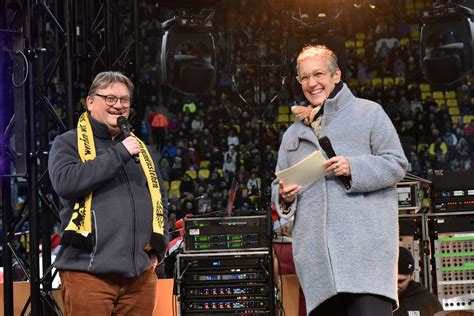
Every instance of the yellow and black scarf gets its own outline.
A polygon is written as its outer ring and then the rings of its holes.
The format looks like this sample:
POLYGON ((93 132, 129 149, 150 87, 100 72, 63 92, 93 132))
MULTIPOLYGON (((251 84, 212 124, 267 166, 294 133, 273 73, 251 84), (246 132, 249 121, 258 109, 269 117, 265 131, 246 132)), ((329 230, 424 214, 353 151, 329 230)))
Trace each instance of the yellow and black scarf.
MULTIPOLYGON (((141 166, 146 176, 152 203, 153 215, 153 232, 149 244, 155 253, 160 254, 165 250, 164 235, 164 220, 162 199, 158 177, 155 168, 154 163, 146 146, 139 138, 132 134, 139 142, 141 148, 139 157, 141 166)), ((94 245, 92 229, 92 213, 91 209, 93 194, 92 191, 85 196, 79 199, 75 203, 71 219, 63 234, 61 240, 61 244, 67 246, 73 246, 77 248, 92 251, 94 245)), ((77 137, 78 151, 82 162, 96 158, 96 153, 92 129, 89 118, 88 112, 84 112, 79 119, 77 126, 77 137)))

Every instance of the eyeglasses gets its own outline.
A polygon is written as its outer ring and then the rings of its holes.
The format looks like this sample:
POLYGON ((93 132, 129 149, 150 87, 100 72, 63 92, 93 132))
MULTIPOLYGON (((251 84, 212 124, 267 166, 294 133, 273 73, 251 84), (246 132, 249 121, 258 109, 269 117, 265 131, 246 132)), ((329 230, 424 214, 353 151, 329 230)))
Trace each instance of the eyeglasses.
POLYGON ((296 76, 296 78, 301 85, 306 84, 311 80, 309 79, 313 78, 316 80, 321 80, 325 75, 329 73, 329 71, 324 72, 320 70, 316 70, 310 74, 304 74, 296 76))
POLYGON ((131 104, 132 100, 130 97, 126 97, 120 98, 116 96, 112 95, 108 95, 94 94, 97 96, 104 98, 105 102, 108 106, 113 106, 118 102, 116 101, 120 100, 122 106, 125 107, 129 107, 131 104))

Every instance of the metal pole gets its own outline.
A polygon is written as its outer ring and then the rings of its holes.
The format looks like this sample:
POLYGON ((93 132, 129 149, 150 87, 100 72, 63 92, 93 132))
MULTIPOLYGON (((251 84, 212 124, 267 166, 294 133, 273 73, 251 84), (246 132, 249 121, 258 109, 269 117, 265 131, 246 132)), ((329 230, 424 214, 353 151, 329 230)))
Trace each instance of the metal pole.
POLYGON ((73 0, 68 0, 64 2, 64 16, 66 35, 66 57, 65 61, 66 81, 67 88, 66 89, 66 112, 67 126, 70 130, 74 125, 74 115, 73 117, 75 107, 73 79, 73 47, 77 44, 74 42, 75 36, 74 21, 73 17, 75 13, 73 0))
POLYGON ((114 43, 112 31, 113 26, 112 22, 112 5, 111 0, 105 0, 104 20, 105 36, 105 46, 104 44, 105 52, 105 66, 106 70, 111 70, 113 60, 112 55, 112 51, 115 43, 114 43))
MULTIPOLYGON (((41 302, 40 287, 39 264, 39 217, 37 189, 37 160, 36 137, 36 110, 34 94, 34 72, 32 58, 34 54, 33 50, 34 46, 32 42, 32 25, 29 18, 25 18, 25 48, 27 55, 29 55, 28 63, 29 73, 28 81, 27 119, 27 129, 26 133, 27 137, 28 167, 27 166, 28 184, 28 205, 30 212, 29 222, 30 226, 30 251, 29 255, 31 276, 30 283, 31 314, 34 316, 41 315, 41 302)), ((32 17, 32 3, 27 0, 26 11, 26 17, 32 17)))
MULTIPOLYGON (((38 227, 38 233, 34 235, 39 237, 38 242, 42 244, 41 258, 39 255, 39 247, 38 250, 38 264, 42 263, 42 266, 38 265, 39 270, 38 281, 41 285, 41 275, 45 275, 51 265, 51 231, 50 212, 44 204, 39 201, 38 189, 40 191, 40 181, 38 181, 38 174, 34 173, 29 176, 34 177, 36 184, 31 190, 30 196, 34 191, 34 197, 36 200, 37 212, 36 216, 36 221, 31 223, 37 223, 38 227)), ((49 142, 49 124, 46 111, 38 111, 39 117, 36 118, 36 125, 40 132, 36 137, 36 145, 39 140, 39 148, 36 152, 39 159, 34 160, 35 166, 39 161, 39 167, 38 172, 42 170, 47 170, 47 158, 49 142)), ((36 59, 38 77, 36 80, 36 86, 35 90, 42 90, 47 94, 46 78, 45 60, 44 55, 40 54, 36 59)), ((35 29, 37 42, 34 48, 43 48, 45 43, 44 37, 46 33, 45 30, 45 10, 39 10, 38 15, 37 24, 35 29)), ((40 292, 39 298, 41 303, 40 307, 42 311, 42 315, 51 315, 51 310, 48 304, 44 304, 42 296, 40 292)), ((50 293, 52 288, 51 282, 42 282, 42 288, 46 293, 50 293)), ((52 272, 48 272, 49 276, 45 278, 49 280, 52 272)), ((32 104, 36 107, 35 103, 32 104)))
POLYGON ((431 292, 432 288, 430 274, 430 240, 428 222, 428 217, 427 213, 422 213, 422 239, 421 241, 423 257, 423 283, 431 292))
MULTIPOLYGON (((2 195, 2 227, 3 231, 2 242, 3 252, 2 252, 4 272, 3 277, 3 285, 4 315, 13 315, 13 287, 12 264, 12 253, 9 248, 8 244, 12 223, 12 214, 11 181, 11 177, 7 176, 1 177, 0 186, 0 191, 2 195)), ((1 59, 0 68, 0 89, 1 102, 6 101, 6 94, 7 86, 6 82, 10 79, 6 72, 7 64, 3 57, 1 59)), ((7 9, 5 0, 0 0, 0 29, 6 29, 7 25, 7 19, 6 15, 7 9)), ((6 157, 4 148, 0 148, 0 157, 4 157, 5 168, 5 175, 10 173, 9 163, 6 157)), ((0 115, 0 126, 3 132, 7 125, 7 119, 8 115, 4 112, 7 108, 6 106, 3 110, 3 117, 0 115)), ((5 42, 6 42, 2 34, 0 34, 0 46, 6 47, 5 42)), ((7 53, 0 52, 5 57, 7 53)))
MULTIPOLYGON (((10 236, 9 232, 11 231, 12 221, 11 188, 11 177, 7 176, 1 177, 0 187, 2 194, 2 203, 3 239, 2 237, 4 274, 3 287, 4 293, 3 297, 4 301, 4 315, 13 315, 13 286, 12 263, 12 253, 9 248, 8 243, 10 236)), ((6 172, 9 172, 9 168, 6 168, 6 172)), ((1 149, 0 152, 4 152, 1 149)))
POLYGON ((133 31, 135 40, 134 43, 134 75, 135 87, 134 96, 138 96, 133 99, 137 100, 134 106, 136 113, 136 119, 134 123, 135 129, 140 135, 142 137, 140 128, 141 124, 141 118, 145 116, 145 108, 143 98, 139 97, 141 94, 139 82, 140 80, 140 55, 139 57, 140 49, 139 27, 138 18, 138 0, 133 0, 133 13, 134 11, 133 31))

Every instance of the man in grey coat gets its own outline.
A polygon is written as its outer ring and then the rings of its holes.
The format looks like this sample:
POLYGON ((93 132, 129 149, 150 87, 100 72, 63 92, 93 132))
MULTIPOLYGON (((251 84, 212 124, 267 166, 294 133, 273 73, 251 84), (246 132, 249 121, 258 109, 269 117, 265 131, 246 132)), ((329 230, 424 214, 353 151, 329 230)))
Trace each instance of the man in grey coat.
POLYGON ((397 304, 398 211, 396 185, 405 175, 408 163, 393 125, 380 105, 372 101, 356 98, 342 81, 336 55, 324 45, 304 47, 297 59, 298 80, 310 105, 306 107, 291 107, 298 118, 288 129, 283 136, 278 155, 277 171, 291 167, 314 151, 322 150, 319 139, 326 135, 330 140, 336 156, 328 158, 324 163, 325 170, 329 175, 302 187, 295 184, 286 184, 276 179, 272 185, 272 199, 281 217, 295 216, 293 235, 293 253, 297 274, 306 298, 306 308, 309 315, 379 316, 392 315, 392 310, 397 304), (341 180, 342 175, 347 178, 346 185, 341 180))

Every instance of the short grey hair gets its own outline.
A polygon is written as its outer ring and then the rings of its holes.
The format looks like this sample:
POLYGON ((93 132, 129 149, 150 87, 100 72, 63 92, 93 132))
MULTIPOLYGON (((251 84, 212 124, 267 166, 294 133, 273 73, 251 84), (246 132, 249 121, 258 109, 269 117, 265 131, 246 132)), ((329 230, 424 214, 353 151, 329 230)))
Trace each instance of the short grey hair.
POLYGON ((120 72, 114 71, 105 71, 107 72, 102 72, 96 75, 93 81, 89 90, 88 96, 94 96, 99 89, 104 89, 115 83, 122 83, 126 85, 129 91, 131 97, 133 96, 134 86, 131 80, 120 72))
POLYGON ((297 69, 298 67, 298 63, 303 60, 312 57, 320 57, 326 59, 328 62, 329 69, 332 75, 339 69, 337 58, 336 54, 325 45, 308 45, 303 47, 299 54, 297 58, 297 69))

